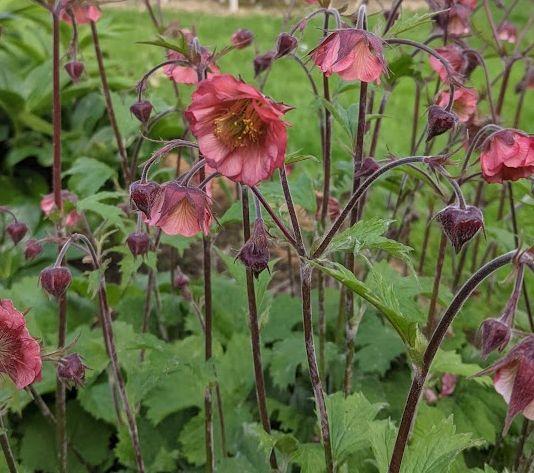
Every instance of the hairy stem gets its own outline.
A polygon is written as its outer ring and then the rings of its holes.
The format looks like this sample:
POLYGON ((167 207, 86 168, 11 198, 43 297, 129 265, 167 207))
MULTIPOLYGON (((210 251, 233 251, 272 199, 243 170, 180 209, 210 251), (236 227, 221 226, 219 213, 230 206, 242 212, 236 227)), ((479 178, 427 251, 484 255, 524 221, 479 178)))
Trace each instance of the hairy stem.
POLYGON ((17 468, 15 459, 12 452, 4 421, 4 416, 0 414, 0 428, 2 432, 0 434, 0 443, 6 462, 8 469, 10 473, 17 473, 17 468))
POLYGON ((115 138, 120 158, 120 162, 124 180, 127 188, 131 182, 130 170, 128 164, 128 159, 127 154, 117 122, 113 105, 110 89, 104 64, 103 55, 100 46, 99 38, 95 21, 90 23, 93 43, 99 71, 104 99, 109 121, 115 138))
POLYGON ((461 309, 463 305, 480 283, 500 268, 511 263, 516 255, 515 250, 498 257, 487 263, 468 279, 456 294, 443 315, 430 340, 423 356, 423 362, 421 367, 416 369, 403 413, 389 467, 389 473, 399 473, 405 449, 416 412, 421 393, 432 363, 437 352, 452 322, 461 309))
MULTIPOLYGON (((252 271, 246 267, 246 278, 248 305, 249 321, 249 328, 250 332, 256 392, 257 404, 261 422, 265 432, 270 433, 271 431, 266 399, 265 379, 264 378, 261 351, 261 342, 255 291, 254 284, 254 277, 252 271)), ((242 203, 243 229, 243 238, 245 244, 250 238, 250 222, 248 196, 247 189, 243 186, 241 191, 242 203)), ((270 455, 270 465, 275 471, 278 467, 274 449, 270 455)))
POLYGON ((442 274, 442 270, 446 252, 447 242, 447 238, 444 232, 442 232, 435 268, 435 273, 431 298, 428 312, 426 329, 428 334, 432 331, 435 324, 435 315, 439 293, 439 288, 442 274))

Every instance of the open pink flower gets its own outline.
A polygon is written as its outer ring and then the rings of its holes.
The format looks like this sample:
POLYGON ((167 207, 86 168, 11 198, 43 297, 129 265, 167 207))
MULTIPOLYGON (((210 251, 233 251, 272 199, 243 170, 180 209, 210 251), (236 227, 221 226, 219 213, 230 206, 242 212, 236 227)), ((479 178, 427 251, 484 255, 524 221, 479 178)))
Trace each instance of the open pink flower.
POLYGON ((91 22, 97 22, 100 18, 102 13, 99 7, 82 0, 67 0, 63 2, 63 7, 60 14, 62 20, 70 24, 73 22, 68 12, 69 8, 72 13, 77 24, 87 24, 91 22))
POLYGON ((515 26, 511 23, 507 21, 505 21, 498 26, 497 30, 498 40, 506 41, 510 43, 515 44, 517 39, 517 30, 515 26))
POLYGON ((147 223, 161 228, 163 232, 169 235, 182 235, 188 237, 193 236, 200 232, 208 234, 212 218, 210 207, 210 199, 205 193, 197 188, 180 185, 176 181, 172 181, 163 185, 150 211, 150 219, 147 219, 147 223))
MULTIPOLYGON (((437 48, 435 51, 445 58, 450 65, 451 69, 459 75, 463 75, 468 64, 468 60, 463 53, 462 48, 455 44, 452 44, 441 48, 437 48)), ((442 81, 446 82, 450 82, 448 74, 442 62, 433 56, 429 56, 430 67, 438 73, 442 81)))
POLYGON ((477 376, 485 375, 494 373, 494 377, 493 381, 495 389, 504 399, 508 405, 508 410, 505 422, 504 430, 504 434, 507 432, 513 420, 517 414, 522 413, 527 419, 534 420, 534 335, 530 335, 522 340, 521 342, 512 348, 506 356, 491 366, 477 374, 477 376))
POLYGON ((527 178, 534 175, 534 138, 525 133, 521 133, 507 130, 503 130, 492 135, 486 142, 480 157, 481 166, 483 177, 487 182, 494 183, 501 183, 504 181, 515 181, 522 178, 527 178))
MULTIPOLYGON (((476 111, 478 98, 478 94, 475 89, 467 88, 457 88, 454 92, 452 109, 456 114, 460 122, 465 123, 472 119, 476 111)), ((450 91, 444 91, 439 94, 437 101, 437 105, 444 108, 448 105, 450 97, 450 91)))
MULTIPOLYGON (((448 19, 445 20, 449 34, 456 36, 469 34, 471 30, 470 18, 472 13, 472 10, 468 4, 466 5, 462 3, 458 3, 451 6, 448 12, 448 19)), ((447 13, 444 13, 444 17, 446 17, 447 13)))
POLYGON ((310 53, 315 63, 328 77, 335 72, 343 79, 348 81, 355 80, 366 82, 380 82, 380 76, 386 72, 386 64, 382 53, 383 44, 381 39, 367 31, 353 28, 349 29, 341 29, 333 32, 329 35, 310 53))
POLYGON ((14 383, 18 389, 22 389, 36 381, 40 381, 42 364, 40 352, 41 352, 40 345, 28 332, 23 314, 15 309, 11 300, 5 299, 0 299, 0 341, 1 345, 0 356, 0 373, 7 374, 14 383))
MULTIPOLYGON (((56 210, 54 195, 53 193, 44 196, 41 201, 40 204, 41 209, 46 216, 48 216, 56 210)), ((76 226, 80 221, 82 217, 76 210, 71 210, 65 217, 65 225, 69 227, 76 226)), ((61 194, 63 202, 67 201, 75 205, 77 201, 77 196, 73 193, 67 190, 62 190, 61 194)))
MULTIPOLYGON (((186 65, 171 64, 164 66, 163 71, 170 79, 177 83, 190 85, 198 83, 198 77, 196 69, 192 66, 186 65)), ((211 53, 206 48, 201 48, 201 55, 202 61, 209 65, 208 78, 220 72, 218 68, 213 61, 211 53)), ((187 61, 187 59, 183 54, 172 50, 167 53, 168 60, 187 61)))
POLYGON ((280 168, 284 163, 287 140, 286 124, 282 119, 283 114, 289 110, 287 106, 274 102, 253 87, 229 75, 218 75, 201 82, 192 97, 192 102, 185 114, 193 133, 197 138, 200 150, 209 166, 230 179, 251 186, 270 177, 276 168, 280 168))

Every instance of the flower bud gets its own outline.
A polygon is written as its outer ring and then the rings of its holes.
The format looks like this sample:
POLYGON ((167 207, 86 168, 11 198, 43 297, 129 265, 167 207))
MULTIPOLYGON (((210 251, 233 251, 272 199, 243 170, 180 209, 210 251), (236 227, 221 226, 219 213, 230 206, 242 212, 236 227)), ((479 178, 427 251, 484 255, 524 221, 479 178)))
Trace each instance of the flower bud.
POLYGON ((34 239, 31 239, 27 242, 24 254, 27 261, 33 260, 36 257, 43 251, 43 249, 41 245, 38 241, 34 239))
POLYGON ((64 68, 70 77, 75 83, 79 80, 85 69, 85 68, 84 64, 78 61, 74 60, 65 64, 64 68))
POLYGON ((130 197, 137 209, 144 213, 147 218, 151 218, 151 209, 157 197, 161 191, 159 184, 151 181, 144 182, 136 181, 131 184, 130 189, 130 197))
POLYGON ((244 264, 246 268, 251 270, 257 279, 259 275, 263 270, 268 269, 268 264, 270 257, 268 245, 267 232, 262 219, 258 218, 255 222, 250 239, 242 247, 237 255, 236 259, 238 259, 244 264))
POLYGON ((252 43, 254 37, 252 32, 247 29, 239 29, 234 32, 231 38, 231 42, 233 46, 237 49, 242 49, 248 46, 252 43))
POLYGON ((143 100, 134 103, 130 108, 131 113, 143 124, 149 120, 153 107, 150 101, 143 100))
POLYGON ((440 397, 446 397, 450 396, 454 393, 458 379, 456 375, 449 373, 444 373, 441 379, 441 384, 440 397))
POLYGON ((364 159, 361 165, 360 169, 355 175, 356 178, 364 178, 368 177, 380 169, 379 165, 373 158, 369 157, 364 159))
POLYGON ((479 329, 479 334, 481 345, 481 355, 483 359, 486 359, 489 354, 495 350, 502 351, 509 343, 511 336, 511 328, 506 323, 501 320, 490 318, 483 321, 479 329))
POLYGON ((6 229, 7 232, 14 244, 17 245, 24 237, 27 233, 28 229, 27 225, 21 222, 16 221, 8 225, 6 229))
POLYGON ((188 276, 184 274, 181 270, 178 269, 173 280, 173 287, 177 289, 181 290, 188 286, 189 282, 190 281, 188 276))
POLYGON ((272 50, 264 54, 256 56, 253 62, 254 66, 254 70, 255 76, 257 76, 269 68, 272 64, 275 58, 275 54, 272 50))
POLYGON ((136 232, 130 234, 127 238, 126 242, 131 252, 134 257, 144 255, 148 252, 150 244, 149 236, 143 232, 136 232))
POLYGON ((85 371, 87 367, 83 363, 81 357, 76 352, 71 354, 67 355, 59 360, 57 368, 57 375, 60 381, 70 386, 83 386, 85 378, 85 371))
POLYGON ((61 266, 51 266, 42 270, 40 274, 40 283, 42 288, 49 294, 58 298, 64 294, 72 281, 72 276, 70 271, 68 268, 61 266))
POLYGON ((457 253, 461 250, 465 243, 472 239, 480 229, 484 227, 483 216, 481 210, 473 206, 468 206, 464 209, 454 205, 450 205, 436 214, 435 218, 441 225, 446 235, 452 244, 457 253))
POLYGON ((294 50, 295 50, 298 44, 297 38, 285 32, 283 32, 278 36, 276 46, 276 53, 275 58, 280 58, 289 54, 294 50))
POLYGON ((433 137, 441 135, 455 126, 458 122, 458 117, 452 112, 448 111, 437 105, 430 105, 428 112, 428 131, 426 141, 430 141, 433 137))

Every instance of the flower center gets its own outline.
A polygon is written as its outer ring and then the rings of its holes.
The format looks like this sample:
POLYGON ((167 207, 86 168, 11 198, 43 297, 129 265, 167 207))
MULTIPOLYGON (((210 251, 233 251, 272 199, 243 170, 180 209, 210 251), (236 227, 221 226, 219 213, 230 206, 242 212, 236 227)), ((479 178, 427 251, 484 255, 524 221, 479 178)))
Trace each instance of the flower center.
POLYGON ((264 123, 255 109, 251 100, 244 99, 235 101, 227 108, 223 112, 219 117, 214 120, 214 134, 224 145, 233 150, 240 147, 249 146, 258 143, 265 133, 264 123))

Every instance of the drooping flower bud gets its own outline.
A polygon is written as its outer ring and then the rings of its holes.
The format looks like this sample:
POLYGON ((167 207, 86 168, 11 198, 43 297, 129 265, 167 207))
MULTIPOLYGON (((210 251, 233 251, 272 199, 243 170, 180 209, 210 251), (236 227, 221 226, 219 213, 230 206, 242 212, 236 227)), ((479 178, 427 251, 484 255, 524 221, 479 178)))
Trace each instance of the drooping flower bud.
POLYGON ((484 225, 483 216, 481 210, 474 206, 468 206, 464 209, 454 205, 450 205, 436 214, 435 218, 441 225, 446 235, 452 244, 457 253, 461 250, 465 243, 472 239, 484 225))
POLYGON ((252 43, 254 37, 251 31, 247 29, 237 29, 233 34, 231 38, 231 42, 233 46, 237 49, 242 49, 248 46, 252 43))
POLYGON ((127 238, 126 242, 131 252, 134 257, 144 255, 148 252, 150 244, 150 240, 148 235, 143 232, 136 232, 130 234, 127 238))
POLYGON ((259 55, 255 57, 253 62, 254 66, 254 70, 255 76, 257 76, 269 68, 270 68, 275 58, 275 52, 271 51, 266 53, 259 55))
POLYGON ((517 28, 511 22, 505 21, 499 25, 497 29, 497 33, 498 39, 502 41, 506 41, 510 43, 515 44, 517 40, 517 28))
POLYGON ((441 386, 440 397, 446 397, 450 396, 454 393, 456 386, 458 378, 456 375, 449 373, 445 373, 442 377, 441 382, 441 386))
POLYGON ((188 286, 190 280, 188 276, 181 271, 181 269, 177 268, 175 276, 173 280, 173 286, 177 289, 181 290, 185 287, 188 286))
POLYGON ((508 410, 502 435, 506 434, 513 420, 517 414, 521 413, 528 419, 534 420, 534 384, 532 381, 534 374, 534 335, 529 335, 510 350, 506 356, 491 366, 474 376, 478 376, 494 374, 493 382, 495 390, 503 397, 508 405, 508 410))
POLYGON ((16 245, 23 239, 26 234, 28 230, 27 225, 22 222, 15 221, 17 222, 13 222, 6 227, 6 231, 15 245, 16 245))
POLYGON ((60 381, 69 386, 76 386, 80 387, 84 385, 85 377, 85 371, 87 367, 83 363, 81 357, 76 352, 71 354, 67 355, 59 360, 57 368, 57 375, 60 381))
POLYGON ((43 250, 42 246, 38 241, 34 239, 31 239, 27 242, 24 254, 25 255, 25 259, 29 261, 32 260, 40 254, 43 250))
POLYGON ((380 169, 379 165, 372 157, 366 157, 361 164, 360 170, 355 174, 354 178, 366 178, 368 177, 380 169))
POLYGON ((430 105, 428 112, 428 131, 426 141, 430 141, 431 139, 444 133, 454 127, 458 122, 458 117, 453 112, 445 110, 445 109, 437 105, 430 105))
POLYGON ((257 278, 262 271, 268 268, 268 263, 270 258, 270 254, 268 246, 268 235, 263 222, 262 218, 257 218, 254 224, 250 239, 244 244, 237 255, 236 259, 238 259, 244 264, 246 268, 250 269, 256 278, 257 278))
POLYGON ((481 355, 483 359, 486 359, 489 354, 495 350, 502 351, 509 343, 511 336, 511 328, 504 322, 498 319, 491 318, 483 321, 479 329, 479 334, 481 342, 481 355))
POLYGON ((80 78, 84 72, 85 68, 84 64, 78 61, 74 60, 65 64, 64 68, 72 80, 73 82, 77 82, 80 78))
POLYGON ((134 103, 130 108, 131 113, 142 123, 146 123, 149 119, 152 113, 153 107, 150 101, 146 100, 142 100, 134 103))
POLYGON ((298 44, 298 39, 288 33, 284 32, 278 36, 276 46, 276 53, 275 58, 280 58, 289 54, 294 50, 295 50, 298 44))
POLYGON ((154 203, 161 191, 160 185, 155 182, 149 181, 146 182, 136 181, 130 185, 130 197, 137 209, 144 213, 147 218, 151 218, 151 210, 154 203))
POLYGON ((42 270, 40 274, 40 283, 42 288, 51 295, 58 298, 64 294, 72 281, 72 276, 70 271, 68 268, 61 266, 51 266, 42 270))

